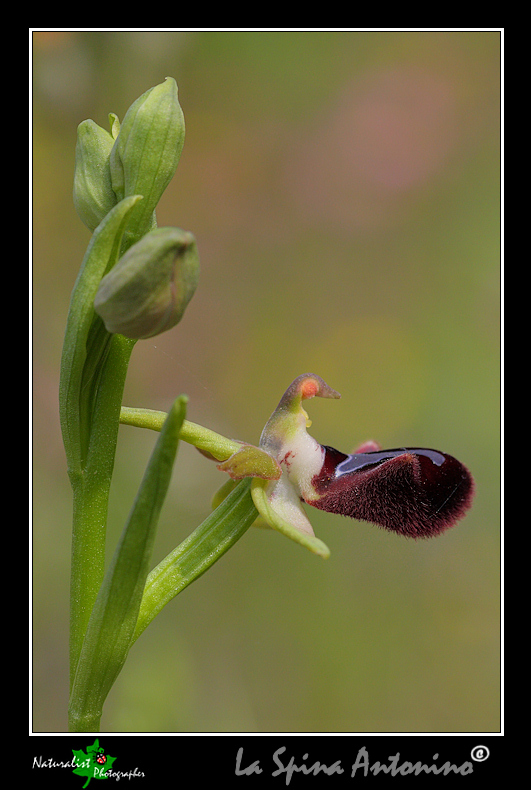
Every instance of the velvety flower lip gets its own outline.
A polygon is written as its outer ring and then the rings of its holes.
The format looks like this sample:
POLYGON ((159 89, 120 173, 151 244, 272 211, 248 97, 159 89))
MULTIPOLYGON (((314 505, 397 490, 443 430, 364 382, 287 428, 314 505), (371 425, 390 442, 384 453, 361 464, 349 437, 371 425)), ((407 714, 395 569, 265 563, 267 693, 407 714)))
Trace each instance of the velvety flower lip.
POLYGON ((373 523, 407 537, 424 538, 436 536, 454 525, 470 507, 474 491, 473 478, 465 466, 451 455, 427 448, 399 448, 346 455, 330 447, 324 447, 325 455, 321 471, 311 480, 315 495, 304 500, 317 508, 373 523))

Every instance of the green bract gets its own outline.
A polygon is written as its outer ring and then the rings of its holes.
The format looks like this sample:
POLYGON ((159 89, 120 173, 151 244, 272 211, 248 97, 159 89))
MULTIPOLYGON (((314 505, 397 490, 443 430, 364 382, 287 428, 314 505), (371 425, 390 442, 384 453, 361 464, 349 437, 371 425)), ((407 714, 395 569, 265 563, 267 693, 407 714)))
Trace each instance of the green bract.
POLYGON ((70 717, 79 729, 101 714, 103 703, 126 658, 133 638, 150 563, 159 515, 168 489, 178 445, 179 433, 186 410, 186 398, 182 397, 176 400, 165 421, 158 441, 154 449, 139 490, 111 562, 101 586, 88 623, 74 678, 70 704, 70 717))
POLYGON ((115 193, 112 188, 109 160, 114 143, 114 139, 112 135, 93 121, 89 119, 79 124, 77 132, 77 142, 76 146, 73 197, 75 208, 80 218, 91 231, 95 229, 118 201, 115 193))
POLYGON ((111 271, 102 279, 94 303, 95 310, 103 320, 108 331, 136 339, 151 337, 172 328, 180 321, 186 308, 196 289, 199 272, 199 262, 194 235, 176 228, 159 228, 147 234, 126 252, 111 271))
MULTIPOLYGON (((93 302, 102 278, 116 263, 125 226, 136 203, 140 200, 140 196, 131 196, 117 204, 108 214, 93 233, 85 255, 72 293, 63 346, 59 392, 60 396, 60 416, 69 472, 82 477, 87 463, 94 425, 98 421, 94 406, 100 387, 103 368, 107 363, 109 350, 108 343, 109 337, 99 319, 95 320, 93 302)), ((119 380, 115 369, 112 376, 116 385, 119 380)), ((103 430, 105 437, 110 436, 107 424, 103 430)), ((97 466, 101 469, 103 465, 99 456, 97 466)), ((102 446, 96 442, 99 452, 102 446)))
POLYGON ((124 117, 110 157, 110 167, 112 187, 118 199, 134 194, 140 194, 145 199, 137 206, 126 234, 126 248, 155 226, 154 212, 160 198, 175 173, 184 143, 184 118, 178 99, 177 84, 173 78, 167 78, 165 82, 149 90, 133 103, 124 117), (132 240, 127 241, 128 233, 132 240))

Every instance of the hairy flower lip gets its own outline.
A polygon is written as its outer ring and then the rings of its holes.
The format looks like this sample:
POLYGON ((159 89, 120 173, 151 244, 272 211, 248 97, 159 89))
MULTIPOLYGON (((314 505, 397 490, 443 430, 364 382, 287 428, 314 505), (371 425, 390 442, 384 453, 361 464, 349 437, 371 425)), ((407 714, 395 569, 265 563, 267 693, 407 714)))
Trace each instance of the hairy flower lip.
POLYGON ((434 537, 454 525, 470 507, 474 492, 473 478, 464 465, 452 456, 429 448, 403 448, 346 455, 332 448, 324 446, 325 455, 321 471, 311 480, 315 495, 305 497, 305 501, 316 508, 370 522, 407 537, 418 538, 434 537))

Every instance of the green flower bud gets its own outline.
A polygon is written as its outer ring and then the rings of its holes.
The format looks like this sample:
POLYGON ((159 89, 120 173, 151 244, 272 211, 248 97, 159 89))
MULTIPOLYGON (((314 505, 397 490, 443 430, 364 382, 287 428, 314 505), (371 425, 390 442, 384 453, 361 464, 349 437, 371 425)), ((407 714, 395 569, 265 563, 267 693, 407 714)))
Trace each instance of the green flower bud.
POLYGON ((109 122, 111 130, 111 135, 114 141, 116 140, 120 130, 120 122, 118 116, 114 113, 109 113, 109 122))
POLYGON ((131 195, 140 194, 144 199, 135 207, 128 228, 129 238, 138 239, 154 226, 154 211, 160 198, 175 173, 184 143, 184 118, 178 99, 177 84, 173 78, 167 78, 165 82, 147 91, 132 104, 124 118, 111 153, 110 163, 112 186, 119 200, 131 195))
POLYGON ((101 282, 95 298, 94 308, 103 320, 108 331, 112 333, 119 333, 134 339, 148 338, 170 329, 180 321, 197 285, 199 272, 199 262, 195 238, 191 233, 175 228, 159 228, 147 234, 127 251, 101 282))
POLYGON ((109 160, 114 141, 111 134, 91 120, 86 120, 78 125, 75 161, 73 199, 77 213, 86 226, 92 231, 96 228, 118 201, 112 187, 109 160))

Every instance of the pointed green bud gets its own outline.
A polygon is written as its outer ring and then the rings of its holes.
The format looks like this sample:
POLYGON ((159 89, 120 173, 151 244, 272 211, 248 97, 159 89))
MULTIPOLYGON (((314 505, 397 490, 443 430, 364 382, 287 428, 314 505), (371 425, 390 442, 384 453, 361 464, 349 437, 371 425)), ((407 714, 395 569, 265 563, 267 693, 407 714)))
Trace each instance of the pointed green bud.
POLYGON ((101 281, 94 303, 95 310, 103 320, 108 331, 112 333, 119 333, 134 339, 148 338, 170 329, 180 321, 197 285, 199 272, 199 262, 195 238, 191 233, 175 228, 159 228, 148 233, 125 253, 114 267, 101 281))
POLYGON ((112 187, 109 161, 114 139, 111 134, 91 120, 86 120, 78 125, 75 161, 73 199, 76 210, 80 218, 91 231, 95 229, 118 201, 112 187))
POLYGON ((120 122, 118 116, 114 113, 109 113, 109 122, 111 130, 111 134, 113 141, 117 139, 120 129, 120 122))
POLYGON ((136 206, 127 231, 130 239, 138 239, 154 226, 154 211, 161 196, 175 173, 184 143, 184 118, 178 99, 177 84, 173 78, 167 78, 165 82, 150 89, 134 102, 125 115, 111 153, 110 163, 112 186, 119 200, 129 195, 140 194, 144 199, 136 206))

